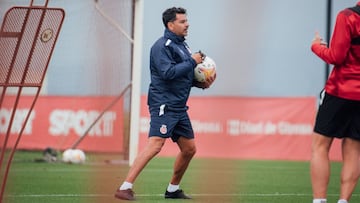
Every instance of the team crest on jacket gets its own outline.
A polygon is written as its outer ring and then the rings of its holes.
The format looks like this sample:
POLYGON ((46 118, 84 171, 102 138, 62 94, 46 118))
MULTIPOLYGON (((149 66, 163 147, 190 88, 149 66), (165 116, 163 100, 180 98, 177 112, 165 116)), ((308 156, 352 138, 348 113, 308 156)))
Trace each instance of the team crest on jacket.
POLYGON ((160 128, 160 133, 162 134, 166 134, 167 132, 167 127, 164 123, 160 128))

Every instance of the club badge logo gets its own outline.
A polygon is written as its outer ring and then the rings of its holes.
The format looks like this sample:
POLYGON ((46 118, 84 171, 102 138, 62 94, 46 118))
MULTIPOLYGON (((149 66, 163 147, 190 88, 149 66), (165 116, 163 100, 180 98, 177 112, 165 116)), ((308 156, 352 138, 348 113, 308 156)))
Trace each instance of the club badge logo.
POLYGON ((160 128, 160 133, 162 134, 166 134, 167 132, 167 126, 163 124, 160 128))
POLYGON ((46 42, 47 42, 52 39, 53 35, 53 30, 49 28, 45 30, 41 33, 41 38, 40 36, 41 41, 45 43, 46 42))

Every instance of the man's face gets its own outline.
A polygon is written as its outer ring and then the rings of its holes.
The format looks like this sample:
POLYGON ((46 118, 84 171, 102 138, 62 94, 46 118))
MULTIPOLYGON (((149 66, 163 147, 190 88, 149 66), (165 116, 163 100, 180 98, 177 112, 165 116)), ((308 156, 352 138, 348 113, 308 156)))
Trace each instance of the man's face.
POLYGON ((168 25, 169 30, 176 34, 176 35, 184 37, 187 36, 188 32, 189 23, 188 22, 186 14, 176 14, 176 20, 172 22, 169 22, 168 25))

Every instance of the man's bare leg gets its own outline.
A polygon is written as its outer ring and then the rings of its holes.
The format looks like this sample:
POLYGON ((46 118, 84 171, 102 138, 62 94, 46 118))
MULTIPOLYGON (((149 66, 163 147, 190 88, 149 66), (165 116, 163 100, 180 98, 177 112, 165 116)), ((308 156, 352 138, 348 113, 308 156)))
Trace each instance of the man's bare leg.
POLYGON ((126 200, 135 200, 134 193, 132 189, 133 184, 136 179, 140 173, 151 159, 157 154, 160 152, 165 141, 165 138, 157 137, 150 137, 146 146, 144 150, 138 155, 134 161, 133 165, 130 168, 127 176, 125 180, 122 184, 120 188, 115 192, 115 197, 119 199, 126 200))
POLYGON ((333 139, 319 134, 315 132, 312 136, 312 153, 310 171, 311 169, 311 178, 313 194, 313 199, 326 199, 330 173, 330 167, 329 152, 333 139))
POLYGON ((196 149, 194 139, 189 139, 181 137, 180 137, 177 142, 178 145, 180 149, 180 153, 177 156, 174 164, 173 173, 171 180, 167 189, 165 193, 165 198, 180 199, 191 199, 191 197, 184 194, 183 190, 181 190, 179 185, 184 174, 187 169, 192 158, 196 152, 196 149))
POLYGON ((165 138, 157 137, 153 136, 155 137, 150 137, 146 146, 142 152, 136 157, 133 164, 130 168, 127 176, 125 180, 126 181, 130 183, 134 183, 134 182, 140 173, 150 160, 160 152, 164 144, 166 139, 165 138))
POLYGON ((360 173, 360 164, 359 160, 360 156, 360 141, 355 140, 347 138, 344 138, 342 142, 343 165, 341 175, 341 184, 340 199, 343 199, 349 201, 359 179, 360 173))
POLYGON ((180 149, 180 151, 176 158, 174 165, 173 174, 172 178, 170 183, 174 185, 179 185, 182 178, 185 172, 188 167, 191 160, 195 154, 196 152, 196 148, 195 144, 194 139, 189 139, 182 137, 180 137, 177 142, 178 145, 180 149))

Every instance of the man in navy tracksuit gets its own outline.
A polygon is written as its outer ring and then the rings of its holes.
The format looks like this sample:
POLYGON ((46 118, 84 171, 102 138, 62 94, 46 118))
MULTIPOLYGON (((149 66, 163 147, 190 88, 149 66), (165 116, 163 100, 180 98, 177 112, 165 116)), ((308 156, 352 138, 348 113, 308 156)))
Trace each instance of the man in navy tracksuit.
POLYGON ((173 7, 164 11, 162 17, 165 28, 164 36, 157 40, 151 48, 150 59, 151 82, 149 87, 148 98, 148 103, 151 119, 148 143, 144 150, 138 155, 129 171, 127 176, 124 182, 116 192, 114 197, 125 200, 135 200, 134 194, 132 187, 135 180, 145 166, 154 156, 160 152, 167 138, 171 138, 178 145, 180 152, 175 161, 173 174, 171 180, 165 193, 165 198, 180 199, 190 199, 179 187, 180 182, 190 162, 196 151, 192 126, 187 111, 188 107, 186 105, 191 89, 193 86, 205 89, 209 87, 215 79, 215 77, 209 78, 205 83, 194 82, 194 67, 203 61, 204 55, 200 52, 192 54, 189 48, 185 42, 185 37, 188 33, 188 23, 185 9, 173 7))

